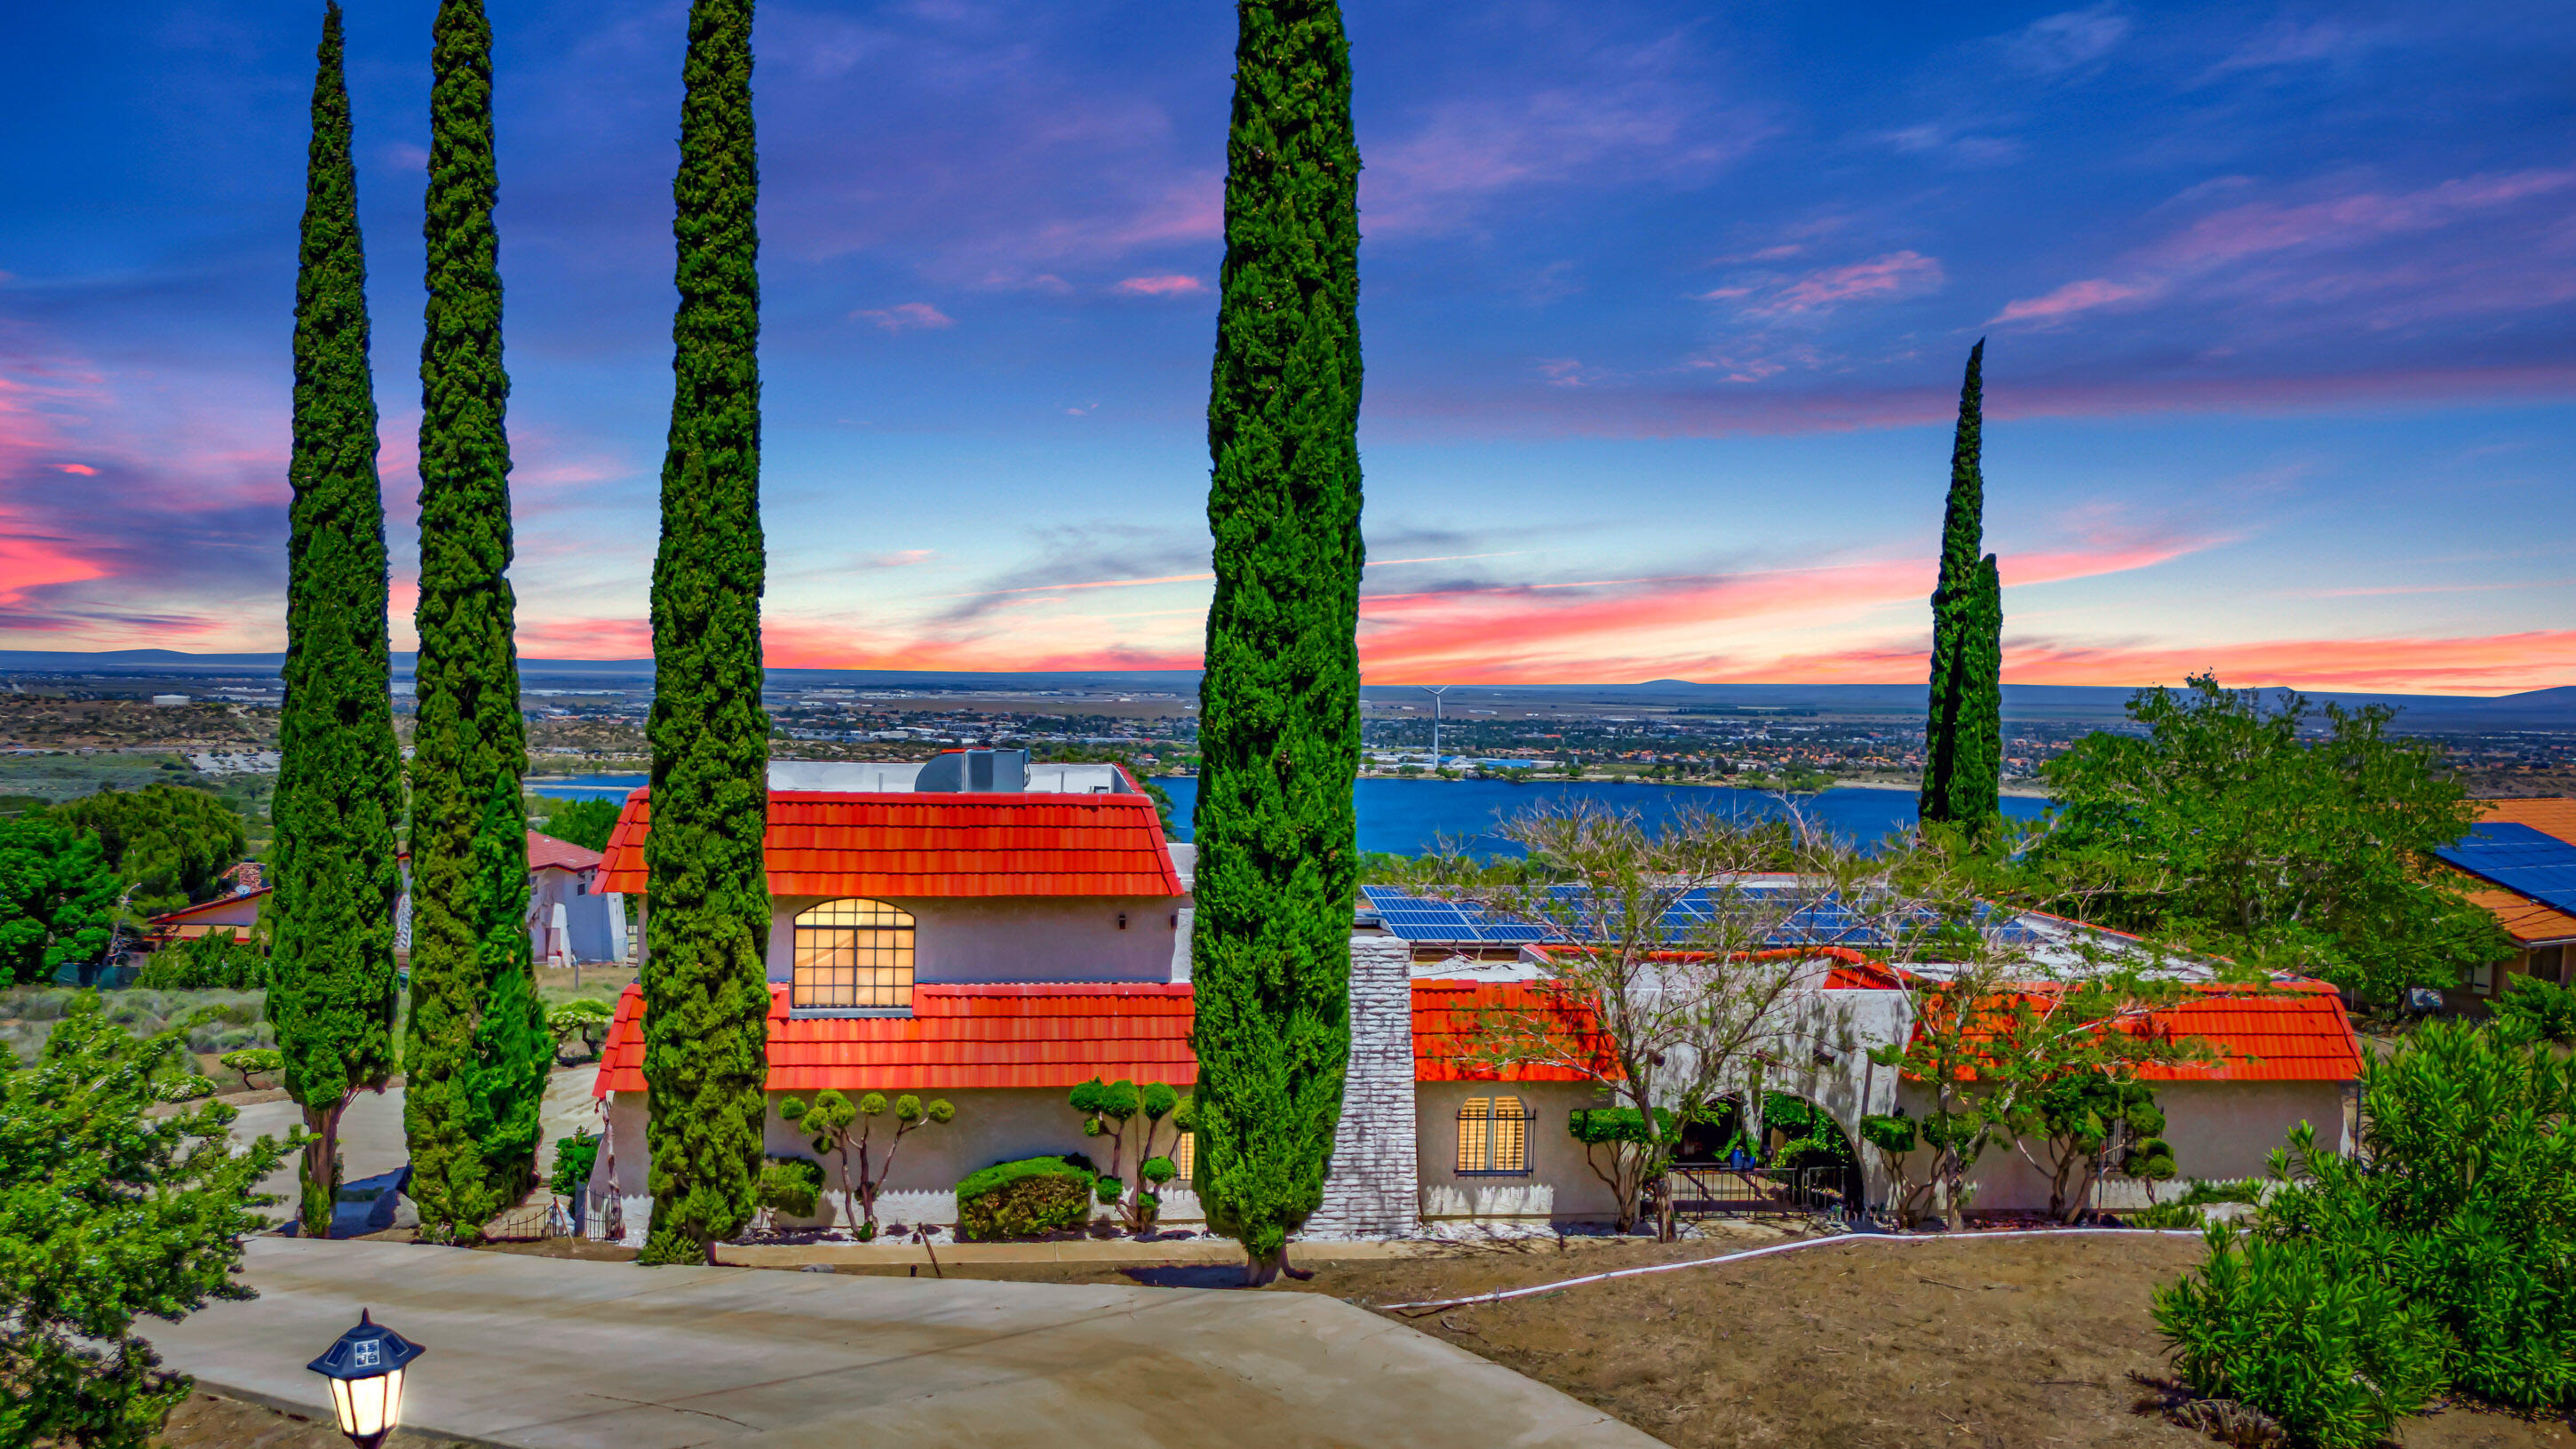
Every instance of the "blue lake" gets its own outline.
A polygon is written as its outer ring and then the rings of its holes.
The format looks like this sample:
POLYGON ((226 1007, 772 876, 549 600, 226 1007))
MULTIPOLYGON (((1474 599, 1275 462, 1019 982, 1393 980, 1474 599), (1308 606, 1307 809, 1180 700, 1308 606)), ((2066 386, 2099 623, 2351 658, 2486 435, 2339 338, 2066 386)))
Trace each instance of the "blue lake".
MULTIPOLYGON (((1355 781, 1359 844, 1363 850, 1417 855, 1442 836, 1470 840, 1472 849, 1491 852, 1504 844, 1489 833, 1504 816, 1577 798, 1639 813, 1650 827, 1669 820, 1681 809, 1700 809, 1720 815, 1777 816, 1783 808, 1777 796, 1729 788, 1563 781, 1520 784, 1490 780, 1372 779, 1355 781)), ((1841 788, 1796 798, 1798 808, 1806 817, 1848 840, 1865 845, 1916 823, 1915 795, 1909 790, 1841 788)), ((531 793, 554 798, 623 800, 628 792, 647 783, 645 774, 584 776, 530 783, 531 793)), ((1193 777, 1158 777, 1174 801, 1174 819, 1181 839, 1188 840, 1198 781, 1193 777)), ((2044 813, 2048 802, 2030 797, 2006 797, 2001 804, 2008 815, 2030 819, 2044 813)))
MULTIPOLYGON (((1480 853, 1509 848, 1490 832, 1504 817, 1577 799, 1638 813, 1649 828, 1670 820, 1680 811, 1694 809, 1723 816, 1778 817, 1783 809, 1779 796, 1731 788, 1571 781, 1518 784, 1495 780, 1368 779, 1355 781, 1359 847, 1367 851, 1419 855, 1442 836, 1469 841, 1469 848, 1480 853)), ((1795 798, 1797 809, 1810 821, 1849 841, 1866 845, 1917 823, 1916 796, 1911 790, 1840 788, 1795 798)), ((1197 784, 1196 777, 1160 777, 1158 782, 1173 796, 1175 825, 1181 839, 1188 840, 1197 784)), ((2030 797, 2005 797, 2004 813, 2021 819, 2044 814, 2048 801, 2030 797)))

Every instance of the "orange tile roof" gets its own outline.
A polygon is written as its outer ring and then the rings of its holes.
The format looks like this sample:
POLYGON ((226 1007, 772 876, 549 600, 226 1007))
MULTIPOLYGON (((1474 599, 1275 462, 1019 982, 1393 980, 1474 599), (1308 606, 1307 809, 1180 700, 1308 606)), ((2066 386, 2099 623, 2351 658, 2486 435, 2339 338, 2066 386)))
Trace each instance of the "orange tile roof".
POLYGON ((2482 822, 2503 822, 2523 825, 2576 845, 2576 797, 2534 797, 2529 798, 2476 801, 2482 822))
MULTIPOLYGON (((790 1014, 787 986, 772 986, 767 1038, 768 1090, 951 1090, 967 1088, 1068 1088, 1096 1076, 1188 1086, 1196 1081, 1196 1060, 1188 1045, 1194 1009, 1187 984, 1078 984, 926 985, 915 987, 913 1015, 905 1017, 797 1017, 790 1014)), ((620 998, 602 1055, 593 1095, 644 1091, 641 984, 629 984, 620 998)))
MULTIPOLYGON (((912 1016, 801 1018, 790 1013, 787 986, 772 985, 766 1046, 768 1090, 953 1090, 974 1087, 1064 1089, 1096 1076, 1193 1086, 1198 1070, 1190 1042, 1194 1013, 1192 989, 1187 983, 917 985, 912 1016)), ((1584 1074, 1560 1067, 1519 1068, 1500 1073, 1460 1063, 1459 1056, 1485 1010, 1544 1008, 1549 993, 1528 986, 1426 979, 1412 985, 1417 1080, 1583 1080, 1584 1074)), ((602 1052, 593 1095, 644 1091, 641 985, 629 984, 621 995, 602 1052)), ((1588 1011, 1568 1016, 1579 1030, 1590 1027, 1588 1011)))
POLYGON ((576 871, 592 868, 602 863, 601 853, 531 830, 526 831, 526 849, 529 870, 552 867, 576 871))
MULTIPOLYGON (((883 898, 1050 896, 1174 897, 1186 894, 1164 841, 1154 803, 1143 794, 969 794, 772 792, 769 797, 764 845, 770 892, 777 897, 861 896, 883 898)), ((632 792, 608 843, 598 891, 635 893, 646 890, 644 843, 651 825, 648 791, 632 792)))
POLYGON ((1561 989, 1523 984, 1425 978, 1412 983, 1412 1027, 1417 1081, 1597 1081, 1595 1073, 1555 1064, 1528 1064, 1500 1069, 1465 1059, 1488 1014, 1502 1012, 1555 1019, 1571 1050, 1584 1052, 1601 1073, 1618 1073, 1607 1037, 1600 1032, 1590 1006, 1561 989))
MULTIPOLYGON (((2361 1050, 2335 987, 2315 980, 2288 980, 2257 988, 2220 984, 2195 984, 2192 999, 2115 1028, 2170 1040, 2206 1040, 2220 1055, 2210 1064, 2141 1064, 2136 1076, 2149 1081, 2248 1080, 2301 1081, 2348 1081, 2360 1077, 2361 1050)), ((2061 988, 2033 983, 2014 994, 2021 1000, 2037 1003, 2061 988)), ((2008 1011, 2012 997, 1991 998, 1980 1004, 2008 1011)))
POLYGON ((196 915, 221 907, 228 906, 270 894, 274 888, 263 886, 254 889, 199 902, 149 918, 150 923, 156 925, 183 922, 196 915))

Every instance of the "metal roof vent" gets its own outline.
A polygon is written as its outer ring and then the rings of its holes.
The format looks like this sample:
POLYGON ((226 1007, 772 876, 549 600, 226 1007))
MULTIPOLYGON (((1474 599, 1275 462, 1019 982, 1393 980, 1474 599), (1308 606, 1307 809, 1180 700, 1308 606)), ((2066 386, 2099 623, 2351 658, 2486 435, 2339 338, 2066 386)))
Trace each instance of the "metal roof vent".
POLYGON ((923 765, 913 787, 917 792, 983 793, 1021 793, 1027 789, 1028 752, 1024 750, 971 749, 942 752, 923 765))

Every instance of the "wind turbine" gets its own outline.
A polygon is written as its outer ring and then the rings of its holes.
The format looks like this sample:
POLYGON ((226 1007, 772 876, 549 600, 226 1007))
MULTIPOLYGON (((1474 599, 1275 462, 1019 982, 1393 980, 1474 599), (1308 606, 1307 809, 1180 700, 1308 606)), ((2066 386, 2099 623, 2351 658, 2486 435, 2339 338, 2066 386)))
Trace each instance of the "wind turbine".
POLYGON ((1441 765, 1440 732, 1443 715, 1442 698, 1451 686, 1432 687, 1419 686, 1432 696, 1435 702, 1435 719, 1432 734, 1431 751, 1433 755, 1433 767, 1436 774, 1441 765))

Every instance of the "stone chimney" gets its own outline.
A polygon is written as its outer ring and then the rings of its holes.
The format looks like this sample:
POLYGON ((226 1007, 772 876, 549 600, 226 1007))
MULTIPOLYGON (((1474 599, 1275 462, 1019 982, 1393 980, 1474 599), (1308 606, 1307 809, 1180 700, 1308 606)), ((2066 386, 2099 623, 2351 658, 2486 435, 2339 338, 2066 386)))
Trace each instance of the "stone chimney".
POLYGON ((1351 1048, 1333 1156, 1320 1207, 1298 1235, 1306 1240, 1412 1236, 1420 1232, 1414 1052, 1412 1040, 1410 947, 1402 940, 1384 935, 1352 938, 1349 989, 1351 1048))

